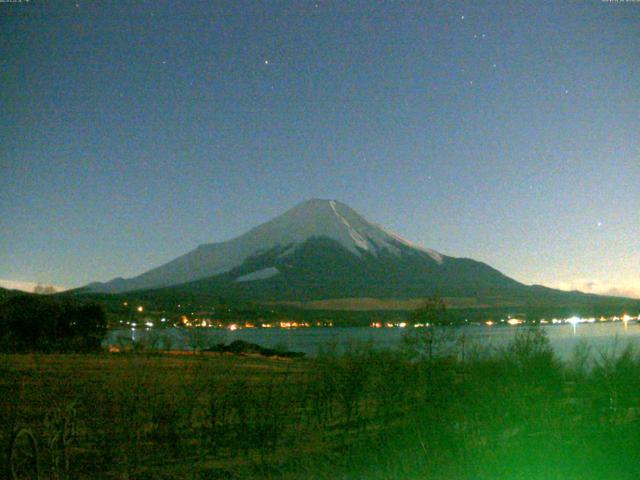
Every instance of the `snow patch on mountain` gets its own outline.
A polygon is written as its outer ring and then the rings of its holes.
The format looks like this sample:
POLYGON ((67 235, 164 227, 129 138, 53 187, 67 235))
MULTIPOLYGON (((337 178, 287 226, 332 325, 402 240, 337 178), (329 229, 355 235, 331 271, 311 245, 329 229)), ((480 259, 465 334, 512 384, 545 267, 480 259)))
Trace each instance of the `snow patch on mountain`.
POLYGON ((251 273, 240 276, 234 281, 239 282, 243 282, 250 281, 267 279, 272 277, 281 272, 275 267, 268 267, 253 272, 251 273))

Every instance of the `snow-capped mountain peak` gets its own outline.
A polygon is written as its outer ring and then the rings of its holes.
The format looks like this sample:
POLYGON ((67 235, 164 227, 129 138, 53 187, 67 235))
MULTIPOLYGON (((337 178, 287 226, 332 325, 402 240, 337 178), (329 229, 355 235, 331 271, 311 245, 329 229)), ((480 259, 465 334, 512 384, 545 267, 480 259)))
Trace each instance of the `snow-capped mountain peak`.
POLYGON ((443 258, 439 253, 417 246, 386 230, 370 222, 345 204, 335 200, 312 199, 301 203, 277 217, 256 227, 237 238, 224 242, 201 245, 196 249, 168 263, 131 279, 91 286, 96 290, 116 291, 167 286, 225 273, 243 264, 247 259, 277 249, 281 250, 280 256, 287 255, 309 240, 323 238, 335 241, 348 251, 361 258, 365 252, 376 257, 383 252, 393 255, 400 255, 403 247, 425 253, 438 263, 442 263, 443 258))
POLYGON ((335 200, 314 199, 303 202, 276 218, 251 230, 236 240, 250 244, 256 249, 266 250, 279 246, 295 246, 315 237, 325 237, 336 241, 349 251, 359 256, 363 250, 375 255, 386 248, 391 254, 400 254, 399 244, 425 252, 438 262, 442 262, 442 256, 436 252, 416 245, 391 232, 369 221, 345 204, 335 200))

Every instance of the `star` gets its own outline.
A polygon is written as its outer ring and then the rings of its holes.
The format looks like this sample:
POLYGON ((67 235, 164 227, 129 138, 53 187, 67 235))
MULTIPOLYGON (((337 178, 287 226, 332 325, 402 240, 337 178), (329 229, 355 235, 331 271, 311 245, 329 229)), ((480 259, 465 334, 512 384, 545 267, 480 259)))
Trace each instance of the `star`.
POLYGON ((602 227, 603 223, 600 221, 597 222, 597 227, 602 227))
POLYGON ((462 14, 460 17, 461 20, 464 20, 465 18, 464 14, 463 16, 462 14))
POLYGON ((494 68, 498 67, 497 66, 497 64, 495 63, 491 66, 494 68))
POLYGON ((269 60, 265 59, 264 62, 265 65, 269 65, 269 60))

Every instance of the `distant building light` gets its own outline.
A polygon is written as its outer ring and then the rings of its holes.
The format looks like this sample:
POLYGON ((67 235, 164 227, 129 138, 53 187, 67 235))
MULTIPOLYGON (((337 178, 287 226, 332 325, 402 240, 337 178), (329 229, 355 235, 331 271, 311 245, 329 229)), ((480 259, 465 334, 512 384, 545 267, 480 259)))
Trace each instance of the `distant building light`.
POLYGON ((582 319, 576 316, 572 316, 574 317, 567 318, 565 321, 565 322, 570 324, 575 325, 579 323, 582 323, 583 321, 582 319))
POLYGON ((138 312, 143 312, 144 310, 143 306, 138 306, 137 309, 138 312))

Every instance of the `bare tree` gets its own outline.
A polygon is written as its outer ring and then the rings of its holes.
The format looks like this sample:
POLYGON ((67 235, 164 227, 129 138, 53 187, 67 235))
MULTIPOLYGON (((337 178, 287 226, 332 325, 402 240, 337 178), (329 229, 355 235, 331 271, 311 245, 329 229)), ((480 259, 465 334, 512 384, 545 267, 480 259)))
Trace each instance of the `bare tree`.
POLYGON ((411 327, 403 337, 403 343, 405 348, 411 356, 420 359, 431 361, 438 355, 442 354, 445 347, 452 343, 451 330, 446 328, 449 322, 445 302, 439 297, 430 297, 422 306, 411 312, 409 319, 409 326, 411 327))

